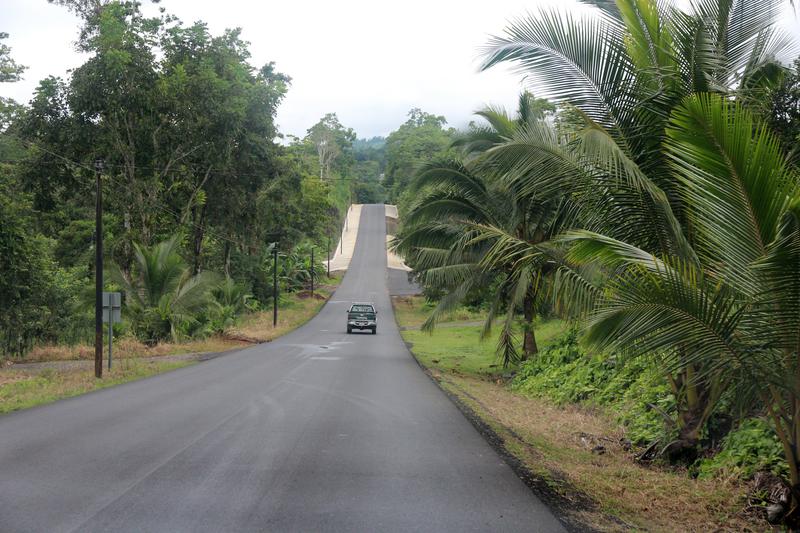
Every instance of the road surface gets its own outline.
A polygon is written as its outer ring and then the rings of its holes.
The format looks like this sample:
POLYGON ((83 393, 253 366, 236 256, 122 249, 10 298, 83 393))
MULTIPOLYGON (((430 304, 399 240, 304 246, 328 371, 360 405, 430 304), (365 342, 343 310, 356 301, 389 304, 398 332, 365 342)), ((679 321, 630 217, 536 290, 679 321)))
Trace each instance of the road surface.
POLYGON ((355 255, 340 288, 319 315, 305 326, 275 341, 165 374, 0 417, 0 531, 165 531, 169 532, 228 531, 455 531, 561 531, 561 526, 413 360, 396 330, 386 286, 385 226, 383 205, 364 206, 355 255), (352 300, 373 300, 379 312, 379 334, 345 334, 346 305, 352 300))

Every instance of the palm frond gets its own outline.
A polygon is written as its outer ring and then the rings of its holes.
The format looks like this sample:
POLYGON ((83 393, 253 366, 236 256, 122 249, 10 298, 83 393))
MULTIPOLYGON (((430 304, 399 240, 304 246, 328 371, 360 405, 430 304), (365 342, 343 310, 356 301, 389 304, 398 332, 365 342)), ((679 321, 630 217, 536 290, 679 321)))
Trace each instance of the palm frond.
POLYGON ((707 265, 733 278, 740 278, 750 264, 765 254, 767 245, 775 239, 781 216, 785 210, 789 199, 795 195, 797 185, 790 172, 777 138, 748 111, 739 104, 715 95, 697 95, 687 99, 674 112, 667 132, 668 140, 666 147, 675 173, 681 182, 683 199, 690 208, 689 214, 692 225, 697 233, 695 245, 707 265))
POLYGON ((506 30, 506 36, 492 38, 484 51, 485 60, 481 68, 487 69, 502 62, 514 63, 518 71, 532 77, 537 93, 557 103, 568 102, 580 108, 595 121, 612 130, 615 137, 622 133, 614 128, 630 122, 631 89, 635 79, 632 70, 632 64, 625 48, 623 28, 620 22, 608 17, 587 16, 576 19, 572 14, 551 10, 540 10, 537 14, 516 20, 506 30))

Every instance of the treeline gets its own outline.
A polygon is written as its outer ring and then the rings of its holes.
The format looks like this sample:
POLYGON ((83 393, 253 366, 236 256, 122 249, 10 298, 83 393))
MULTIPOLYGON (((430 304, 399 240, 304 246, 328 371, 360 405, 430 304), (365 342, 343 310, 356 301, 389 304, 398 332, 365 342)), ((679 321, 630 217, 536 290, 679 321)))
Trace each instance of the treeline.
MULTIPOLYGON (((25 105, 3 98, 0 107, 0 355, 21 355, 38 343, 78 343, 91 341, 93 313, 95 171, 99 161, 104 200, 103 229, 107 290, 124 290, 126 301, 120 333, 131 333, 147 343, 219 333, 242 313, 272 304, 272 247, 278 245, 280 292, 300 290, 310 282, 310 249, 316 247, 314 271, 320 276, 329 241, 335 247, 344 214, 351 202, 383 202, 393 187, 384 188, 384 174, 399 176, 397 161, 409 155, 393 153, 397 131, 387 138, 360 139, 332 113, 325 116, 301 138, 283 138, 275 122, 276 110, 292 84, 290 77, 278 71, 273 63, 253 68, 248 44, 235 29, 214 36, 203 21, 188 25, 161 10, 156 17, 146 17, 137 1, 55 1, 78 14, 83 21, 76 47, 90 58, 65 79, 49 77, 40 82, 31 101, 25 105)), ((16 82, 26 69, 13 61, 9 47, 1 45, 0 82, 16 82)), ((417 110, 411 114, 417 119, 428 116, 417 110)))
POLYGON ((486 332, 500 319, 499 354, 505 364, 520 369, 514 385, 518 390, 547 393, 563 400, 622 405, 623 396, 647 419, 636 440, 648 439, 649 453, 694 465, 695 473, 709 467, 695 462, 728 445, 751 446, 720 455, 739 466, 766 468, 789 477, 780 497, 772 502, 771 519, 797 525, 796 507, 800 501, 800 351, 797 340, 800 329, 800 177, 797 147, 800 135, 800 61, 791 68, 777 60, 794 51, 794 39, 775 27, 783 2, 702 2, 683 12, 669 3, 620 1, 598 3, 594 11, 578 17, 547 9, 519 20, 486 46, 484 68, 510 63, 529 77, 551 102, 523 94, 514 115, 493 107, 479 112, 482 121, 461 134, 445 156, 424 166, 405 194, 405 224, 396 243, 438 306, 424 327, 431 328, 445 311, 468 302, 487 310, 486 332), (578 329, 542 355, 535 341, 536 316, 555 315, 571 320, 578 329), (783 452, 783 462, 758 454, 783 452))

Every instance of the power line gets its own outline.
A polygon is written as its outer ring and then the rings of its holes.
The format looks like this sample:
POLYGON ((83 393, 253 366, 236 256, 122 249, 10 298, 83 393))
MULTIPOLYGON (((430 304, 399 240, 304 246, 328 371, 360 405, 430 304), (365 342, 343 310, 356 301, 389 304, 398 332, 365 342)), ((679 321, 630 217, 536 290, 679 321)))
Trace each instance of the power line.
MULTIPOLYGON (((85 164, 53 151, 45 147, 36 144, 32 141, 17 136, 13 136, 30 147, 34 147, 44 152, 79 168, 94 172, 94 169, 85 164)), ((247 243, 221 235, 213 231, 206 227, 201 226, 191 221, 186 221, 182 223, 199 230, 200 229, 208 236, 242 247, 247 247, 247 243)), ((176 212, 162 205, 157 204, 152 207, 170 215, 179 221, 183 219, 183 215, 176 212)), ((106 174, 106 178, 120 186, 127 187, 126 183, 122 182, 114 176, 106 174)), ((137 167, 141 169, 147 167, 137 167)))
MULTIPOLYGON (((180 172, 180 168, 200 173, 209 173, 212 175, 231 175, 247 177, 262 177, 270 172, 266 171, 259 172, 245 172, 228 169, 217 168, 200 165, 190 165, 183 164, 177 165, 178 169, 173 169, 165 167, 159 167, 136 165, 137 169, 152 171, 161 174, 176 173, 180 172)), ((339 181, 365 181, 364 177, 359 177, 355 176, 349 177, 340 176, 335 178, 321 178, 314 176, 306 177, 324 183, 339 181)), ((38 145, 34 145, 46 152, 59 157, 81 167, 86 167, 81 163, 70 159, 65 156, 58 154, 38 145)), ((29 145, 33 145, 33 141, 17 136, 19 135, 5 133, 5 136, 14 138, 29 145)), ((0 163, 22 163, 28 161, 25 159, 2 159, 0 163)), ((110 168, 125 169, 125 164, 116 164, 106 163, 106 168, 110 168)), ((365 179, 369 182, 369 177, 365 179)))

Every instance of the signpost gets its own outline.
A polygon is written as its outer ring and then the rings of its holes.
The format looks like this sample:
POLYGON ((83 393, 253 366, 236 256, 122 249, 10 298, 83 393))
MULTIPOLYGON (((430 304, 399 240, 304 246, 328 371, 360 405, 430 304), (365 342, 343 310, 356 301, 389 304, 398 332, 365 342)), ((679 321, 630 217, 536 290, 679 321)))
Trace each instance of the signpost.
POLYGON ((113 326, 113 322, 121 322, 121 293, 117 292, 102 292, 103 316, 103 322, 108 323, 109 340, 108 343, 108 370, 110 371, 112 367, 113 326))
POLYGON ((273 244, 273 327, 277 327, 278 311, 278 276, 277 272, 278 266, 278 245, 283 232, 277 231, 279 232, 271 232, 266 235, 267 242, 273 244))

